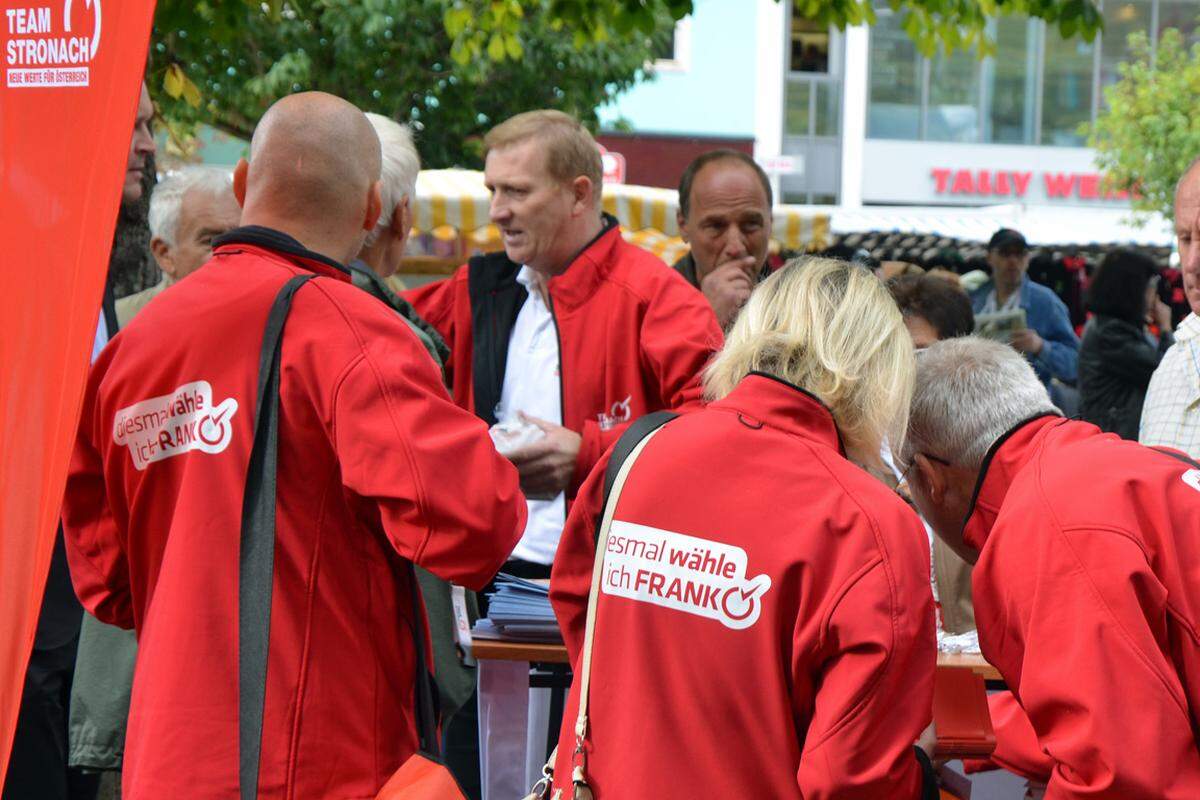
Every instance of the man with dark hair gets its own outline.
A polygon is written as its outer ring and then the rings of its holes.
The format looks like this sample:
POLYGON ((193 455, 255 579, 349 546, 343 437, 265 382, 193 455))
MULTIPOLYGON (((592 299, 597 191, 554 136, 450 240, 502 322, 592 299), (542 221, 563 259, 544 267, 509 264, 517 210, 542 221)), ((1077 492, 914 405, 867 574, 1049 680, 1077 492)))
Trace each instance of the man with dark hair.
POLYGON ((918 350, 923 349, 938 340, 970 335, 974 327, 974 317, 969 298, 963 290, 956 288, 945 279, 924 274, 911 274, 897 277, 888 282, 888 286, 902 314, 915 346, 918 350))
POLYGON ((771 234, 773 197, 770 183, 764 171, 750 156, 736 150, 722 149, 701 154, 686 168, 680 180, 677 219, 682 238, 691 245, 691 252, 676 263, 673 267, 706 296, 723 329, 727 329, 757 282, 768 274, 766 261, 771 234))

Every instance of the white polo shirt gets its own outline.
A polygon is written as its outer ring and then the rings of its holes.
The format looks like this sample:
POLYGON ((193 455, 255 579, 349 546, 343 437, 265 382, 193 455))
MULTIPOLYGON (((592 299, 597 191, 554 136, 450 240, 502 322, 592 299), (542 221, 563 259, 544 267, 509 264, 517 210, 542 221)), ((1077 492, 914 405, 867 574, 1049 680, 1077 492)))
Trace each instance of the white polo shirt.
MULTIPOLYGON (((518 420, 518 412, 562 425, 562 400, 558 335, 553 316, 535 285, 535 273, 524 265, 515 278, 528 290, 528 297, 520 309, 509 340, 503 386, 496 412, 497 421, 501 423, 518 420)), ((551 500, 528 500, 528 520, 523 535, 512 554, 513 558, 543 564, 552 564, 565 521, 566 507, 564 493, 551 500)))

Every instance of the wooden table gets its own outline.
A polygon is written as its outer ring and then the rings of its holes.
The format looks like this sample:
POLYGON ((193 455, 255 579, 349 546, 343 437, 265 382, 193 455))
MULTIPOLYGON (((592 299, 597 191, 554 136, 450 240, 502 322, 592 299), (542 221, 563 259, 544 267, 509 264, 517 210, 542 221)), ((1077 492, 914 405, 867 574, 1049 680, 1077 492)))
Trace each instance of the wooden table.
POLYGON ((1002 682, 1003 678, 997 669, 983 658, 982 654, 975 653, 967 653, 953 654, 939 653, 937 663, 938 668, 966 668, 970 669, 986 681, 997 682, 1002 682))
MULTIPOLYGON (((998 671, 979 654, 952 654, 938 653, 934 703, 935 717, 938 721, 938 756, 949 759, 987 757, 996 745, 986 698, 987 681, 994 687, 1003 681, 998 671)), ((475 638, 472 642, 473 655, 483 665, 511 664, 507 669, 524 669, 524 664, 560 665, 568 663, 565 645, 475 638)), ((551 708, 549 729, 555 729, 561 717, 562 701, 557 697, 551 708)), ((505 787, 503 792, 489 792, 487 796, 508 795, 513 787, 505 787)), ((567 684, 556 688, 564 691, 569 682, 568 672, 563 679, 567 684)))
MULTIPOLYGON (((478 638, 472 638, 472 654, 478 659, 485 659, 505 661, 521 661, 533 663, 567 663, 568 659, 565 644, 532 643, 478 638)), ((1000 673, 979 654, 962 653, 958 654, 938 653, 937 665, 940 668, 961 668, 970 669, 986 681, 1003 681, 1000 673)))

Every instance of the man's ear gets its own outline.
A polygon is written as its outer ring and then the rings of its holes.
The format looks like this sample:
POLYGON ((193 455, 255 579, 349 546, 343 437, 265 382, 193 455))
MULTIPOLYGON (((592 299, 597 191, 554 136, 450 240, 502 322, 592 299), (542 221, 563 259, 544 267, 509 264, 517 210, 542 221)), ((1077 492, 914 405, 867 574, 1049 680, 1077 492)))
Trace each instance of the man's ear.
POLYGON ((931 502, 936 505, 942 505, 945 501, 948 484, 948 478, 941 467, 923 454, 917 453, 914 457, 914 468, 918 473, 931 502))
POLYGON ((245 204, 247 177, 249 165, 245 158, 241 158, 235 168, 233 174, 233 190, 235 198, 240 207, 244 208, 245 204))
POLYGON ((368 191, 366 211, 363 223, 363 230, 370 232, 374 229, 378 221, 382 211, 381 188, 381 182, 378 180, 372 183, 368 191))
POLYGON ((398 241, 399 245, 403 248, 412 227, 413 215, 409 206, 410 198, 405 195, 397 204, 389 221, 389 227, 391 228, 393 237, 398 241))
POLYGON ((176 265, 175 265, 171 246, 160 237, 153 237, 150 242, 150 250, 158 266, 163 273, 173 279, 175 278, 176 265))
POLYGON ((681 211, 677 210, 676 213, 678 231, 680 236, 685 243, 690 243, 689 234, 685 225, 686 220, 681 211))
POLYGON ((591 179, 582 175, 577 177, 572 181, 571 188, 573 199, 573 212, 577 215, 586 213, 598 206, 600 188, 592 183, 591 179))

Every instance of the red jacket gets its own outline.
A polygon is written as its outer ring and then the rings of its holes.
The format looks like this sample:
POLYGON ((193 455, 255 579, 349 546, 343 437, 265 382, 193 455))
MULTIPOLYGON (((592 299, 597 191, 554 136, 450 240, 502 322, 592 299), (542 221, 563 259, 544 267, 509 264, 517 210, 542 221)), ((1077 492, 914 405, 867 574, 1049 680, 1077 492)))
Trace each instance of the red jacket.
MULTIPOLYGON (((919 520, 895 494, 845 459, 833 419, 821 403, 789 384, 755 373, 719 402, 670 422, 643 451, 620 498, 606 556, 593 657, 587 773, 599 800, 634 798, 908 799, 920 797, 924 778, 912 745, 930 720, 936 652, 927 538, 919 520)), ((579 665, 607 456, 584 485, 569 518, 555 561, 550 595, 574 666, 579 665)), ((555 773, 569 795, 579 681, 574 682, 564 718, 555 773)))
POLYGON ((482 422, 451 403, 434 364, 401 318, 350 282, 348 272, 283 235, 256 227, 229 233, 204 267, 158 297, 103 351, 90 377, 62 515, 72 573, 79 599, 101 620, 138 631, 139 650, 125 752, 124 795, 131 799, 237 797, 237 601, 240 516, 251 443, 259 353, 267 312, 278 289, 292 276, 314 271, 320 277, 298 290, 284 334, 281 365, 276 558, 259 798, 370 798, 414 748, 412 606, 403 557, 443 577, 478 589, 490 579, 516 543, 526 515, 513 466, 496 454, 482 422))
MULTIPOLYGON (((566 493, 570 498, 602 454, 626 428, 628 421, 655 410, 700 407, 700 371, 724 341, 714 313, 703 296, 650 252, 625 242, 614 220, 606 216, 606 228, 562 274, 549 280, 550 307, 558 329, 562 394, 562 425, 583 435, 575 475, 566 493)), ((437 328, 452 350, 446 366, 455 401, 494 425, 494 410, 500 399, 510 334, 527 292, 515 279, 520 268, 501 252, 473 258, 450 278, 404 294, 421 316, 437 328)))
MULTIPOLYGON (((1197 746, 1200 700, 1200 582, 1200 472, 1165 454, 1116 437, 1086 423, 1045 416, 1023 424, 997 443, 984 463, 975 503, 963 537, 981 553, 972 578, 975 610, 983 654, 999 670, 1028 715, 1041 746, 1054 762, 1047 799, 1108 798, 1115 800, 1180 800, 1200 797, 1200 750, 1197 746)), ((1024 758, 1015 746, 1016 757, 1036 768, 1036 758, 1024 758)))

